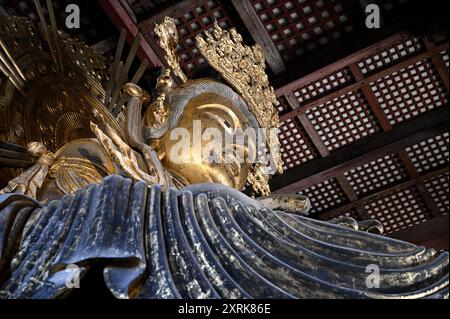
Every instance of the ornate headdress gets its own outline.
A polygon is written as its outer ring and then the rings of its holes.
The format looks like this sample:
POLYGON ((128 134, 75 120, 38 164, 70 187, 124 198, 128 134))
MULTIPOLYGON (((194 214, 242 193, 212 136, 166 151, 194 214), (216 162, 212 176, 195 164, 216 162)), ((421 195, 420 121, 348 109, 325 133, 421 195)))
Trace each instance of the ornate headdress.
MULTIPOLYGON (((269 152, 270 162, 273 172, 283 173, 283 169, 280 155, 278 135, 278 129, 280 125, 278 114, 274 106, 277 102, 273 87, 269 83, 268 77, 265 71, 265 56, 260 46, 256 44, 250 47, 242 44, 242 36, 233 28, 228 31, 221 28, 216 21, 212 32, 205 31, 204 36, 197 35, 196 39, 198 48, 205 59, 242 97, 257 120, 261 128, 265 130, 266 145, 269 152)), ((248 180, 256 192, 267 195, 271 192, 268 186, 269 173, 263 162, 257 162, 250 172, 248 180)))
MULTIPOLYGON (((273 87, 269 83, 268 77, 265 71, 265 57, 260 45, 246 46, 242 44, 243 40, 241 35, 233 28, 229 30, 223 30, 215 21, 212 32, 205 31, 203 35, 196 35, 197 48, 208 63, 212 67, 236 90, 246 103, 259 124, 264 131, 265 144, 269 153, 269 161, 259 159, 252 167, 248 177, 248 181, 256 193, 267 195, 271 193, 268 184, 270 173, 282 173, 283 171, 277 131, 280 125, 278 114, 274 106, 277 102, 273 87)), ((183 73, 180 77, 180 69, 175 49, 178 38, 174 20, 167 17, 161 23, 156 25, 155 32, 160 40, 160 45, 164 52, 169 69, 184 82, 186 81, 183 73)))

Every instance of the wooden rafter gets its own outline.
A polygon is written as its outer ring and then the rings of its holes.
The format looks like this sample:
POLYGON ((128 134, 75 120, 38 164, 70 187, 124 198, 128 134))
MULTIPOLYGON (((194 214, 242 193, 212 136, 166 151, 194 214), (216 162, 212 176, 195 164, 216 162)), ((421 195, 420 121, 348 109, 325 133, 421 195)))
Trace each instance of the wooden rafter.
MULTIPOLYGON (((384 69, 357 82, 348 85, 330 94, 328 94, 322 97, 284 114, 280 116, 280 120, 283 121, 294 117, 311 109, 335 98, 357 90, 388 75, 396 72, 408 66, 416 63, 436 56, 441 54, 431 51, 426 51, 426 52, 418 54, 388 68, 384 69)), ((448 43, 438 46, 440 51, 448 50, 448 43)), ((281 91, 277 91, 277 95, 283 91, 283 95, 287 94, 284 87, 281 91)), ((299 85, 291 89, 293 90, 298 89, 299 85)), ((348 66, 351 64, 347 64, 344 66, 348 66)), ((330 75, 330 71, 326 73, 330 75)))
POLYGON ((354 64, 349 65, 349 69, 357 82, 362 82, 360 90, 366 99, 371 109, 381 126, 384 131, 389 131, 392 127, 383 110, 378 102, 369 85, 364 80, 364 76, 356 63, 352 63, 354 64))
MULTIPOLYGON (((326 157, 330 155, 330 153, 327 147, 324 143, 306 115, 306 113, 303 113, 298 116, 298 119, 316 148, 322 157, 326 157)), ((356 201, 358 197, 343 173, 342 173, 335 176, 337 182, 342 189, 345 194, 350 201, 356 201)), ((287 94, 285 98, 288 104, 294 109, 299 107, 298 100, 291 94, 287 94)), ((365 219, 368 215, 363 206, 358 208, 358 213, 361 219, 365 219)))
POLYGON ((0 141, 0 167, 15 168, 26 168, 30 167, 33 163, 33 161, 31 157, 28 153, 25 147, 14 143, 8 142, 0 141))
MULTIPOLYGON (((392 126, 385 114, 374 94, 370 86, 364 80, 364 76, 356 64, 351 64, 349 68, 353 75, 356 81, 363 81, 363 83, 360 90, 366 99, 372 111, 380 124, 380 125, 385 132, 392 130, 392 126)), ((423 198, 433 216, 441 216, 440 211, 432 199, 430 194, 427 189, 422 183, 418 183, 416 187, 423 198)), ((419 174, 409 158, 407 153, 403 150, 400 150, 399 156, 408 173, 411 178, 417 178, 419 174)), ((427 46, 429 53, 433 52, 427 46)), ((437 57, 436 53, 432 59, 437 57)))
POLYGON ((429 173, 419 176, 416 178, 394 185, 382 190, 372 194, 366 196, 342 206, 333 209, 326 212, 320 214, 320 219, 330 219, 342 213, 352 209, 363 205, 368 202, 378 198, 383 197, 387 195, 418 184, 433 178, 444 174, 449 172, 449 168, 450 167, 446 166, 435 170, 429 173))
POLYGON ((411 36, 409 32, 403 31, 389 37, 350 55, 311 73, 301 77, 285 85, 276 88, 276 93, 278 97, 289 93, 300 87, 307 85, 341 69, 351 64, 358 62, 364 58, 377 52, 381 49, 391 46, 410 37, 411 36))
MULTIPOLYGON (((127 33, 127 39, 128 43, 132 43, 134 39, 137 35, 139 31, 134 21, 130 17, 126 10, 121 3, 115 0, 99 0, 99 2, 105 11, 118 29, 125 29, 127 33)), ((146 59, 148 60, 150 68, 158 67, 162 65, 161 60, 147 41, 144 36, 143 38, 142 36, 137 54, 138 58, 142 61, 146 59)))
MULTIPOLYGON (((426 187, 423 183, 416 183, 416 187, 420 194, 423 198, 429 209, 431 214, 435 217, 441 216, 440 210, 435 203, 426 187)), ((413 179, 419 177, 417 170, 408 155, 406 151, 403 150, 399 152, 399 156, 409 175, 413 179)))
MULTIPOLYGON (((280 116, 282 121, 297 117, 319 152, 324 158, 307 163, 295 168, 284 175, 284 179, 290 179, 296 174, 297 182, 292 179, 293 183, 289 186, 287 180, 283 187, 274 193, 296 192, 334 177, 351 202, 320 215, 321 219, 328 219, 353 209, 362 219, 369 217, 364 204, 373 197, 359 199, 345 177, 344 172, 368 162, 390 154, 397 153, 410 178, 408 182, 380 191, 377 195, 398 191, 408 185, 414 185, 434 219, 441 216, 442 212, 436 204, 424 183, 425 179, 421 178, 404 149, 406 147, 404 141, 411 145, 437 135, 432 126, 427 130, 420 133, 415 133, 404 139, 355 159, 351 159, 347 162, 342 162, 330 169, 325 167, 332 162, 329 152, 306 115, 306 111, 325 103, 350 92, 360 91, 384 132, 380 136, 390 134, 393 129, 393 125, 387 117, 370 85, 375 81, 409 66, 425 60, 431 60, 448 92, 448 71, 442 57, 442 51, 448 50, 448 43, 437 46, 425 40, 425 50, 389 67, 365 77, 358 64, 359 61, 370 56, 369 50, 365 50, 365 56, 358 56, 357 60, 353 54, 348 60, 344 59, 334 64, 334 68, 328 69, 322 73, 311 75, 299 80, 297 88, 289 84, 289 90, 285 92, 286 86, 278 90, 278 94, 282 94, 293 110, 280 116), (335 91, 303 105, 299 102, 292 92, 300 87, 299 83, 309 84, 306 79, 312 83, 344 68, 348 69, 355 80, 335 91), (303 177, 294 173, 301 170, 306 173, 303 177), (325 164, 320 168, 321 164, 325 164)), ((351 147, 346 147, 333 155, 334 159, 346 156, 345 148, 351 154, 351 147)), ((447 124, 440 127, 440 132, 448 131, 448 106, 445 111, 440 111, 447 120, 447 124)), ((275 178, 271 181, 275 188, 283 184, 277 184, 280 179, 275 178)), ((367 139, 367 142, 376 144, 377 137, 367 139)), ((425 122, 431 119, 428 115, 421 118, 425 122)), ((358 149, 362 144, 354 143, 353 148, 358 149)), ((392 135, 396 135, 400 130, 397 126, 392 135)), ((402 128, 408 130, 406 125, 400 124, 402 128)), ((419 125, 418 120, 413 120, 410 125, 415 122, 419 125)), ((379 50, 382 46, 376 49, 372 54, 379 50)))
POLYGON ((145 29, 154 28, 154 22, 158 22, 167 16, 174 18, 183 15, 191 10, 196 7, 200 6, 206 2, 203 0, 184 0, 176 2, 176 4, 172 5, 140 22, 138 23, 139 29, 145 29))
MULTIPOLYGON (((431 59, 439 75, 441 80, 444 84, 444 86, 447 92, 449 92, 449 72, 442 57, 442 46, 436 46, 434 43, 427 39, 424 39, 425 46, 426 46, 429 51, 435 53, 432 57, 431 59)), ((447 49, 448 51, 448 46, 447 49)))

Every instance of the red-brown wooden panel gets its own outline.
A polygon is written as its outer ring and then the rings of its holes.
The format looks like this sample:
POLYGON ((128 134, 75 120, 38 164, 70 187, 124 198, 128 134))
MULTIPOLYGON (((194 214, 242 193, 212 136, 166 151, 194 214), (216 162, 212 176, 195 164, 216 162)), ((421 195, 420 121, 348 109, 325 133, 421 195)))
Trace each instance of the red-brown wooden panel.
POLYGON ((310 53, 315 50, 337 41, 347 34, 352 33, 355 29, 354 24, 362 22, 362 9, 357 1, 334 0, 252 0, 255 10, 281 55, 285 61, 310 53))
POLYGON ((279 139, 281 144, 280 148, 285 170, 293 168, 313 159, 318 158, 319 155, 315 147, 300 122, 296 119, 290 119, 285 122, 282 122, 280 128, 279 139))
POLYGON ((405 149, 411 161, 414 165, 416 169, 419 174, 425 173, 447 164, 449 163, 449 133, 447 132, 442 134, 413 145, 405 149))
POLYGON ((300 106, 335 91, 355 81, 349 69, 345 68, 334 72, 327 76, 318 80, 308 84, 293 91, 295 96, 298 101, 300 106))
POLYGON ((374 53, 366 57, 359 62, 358 61, 358 66, 360 69, 362 74, 366 76, 374 73, 375 72, 400 62, 418 53, 423 51, 425 47, 423 43, 419 37, 411 36, 411 37, 403 39, 391 46, 385 48, 381 48, 374 53))
POLYGON ((416 63, 384 77, 370 84, 372 90, 387 118, 392 125, 411 119, 436 108, 443 106, 448 102, 448 95, 438 74, 431 62, 427 60, 416 63))

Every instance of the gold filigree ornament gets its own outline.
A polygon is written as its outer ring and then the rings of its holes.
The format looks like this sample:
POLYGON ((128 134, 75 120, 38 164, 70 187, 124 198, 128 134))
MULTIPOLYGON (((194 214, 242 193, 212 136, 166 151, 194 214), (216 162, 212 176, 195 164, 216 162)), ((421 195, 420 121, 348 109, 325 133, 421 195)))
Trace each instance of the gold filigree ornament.
POLYGON ((169 17, 165 17, 161 23, 155 25, 154 31, 159 39, 159 44, 164 53, 164 57, 167 63, 169 68, 183 83, 187 83, 187 78, 181 69, 180 64, 180 58, 177 53, 177 46, 179 39, 176 26, 174 19, 169 17))
POLYGON ((149 111, 145 114, 144 124, 149 127, 161 127, 167 120, 169 112, 166 102, 167 95, 170 93, 174 85, 173 80, 170 75, 170 71, 171 70, 167 69, 162 72, 157 81, 156 89, 159 94, 149 107, 149 111))
MULTIPOLYGON (((90 123, 100 118, 122 139, 126 140, 124 108, 128 98, 122 89, 127 82, 138 83, 149 63, 144 59, 134 75, 129 75, 131 65, 136 55, 141 36, 137 34, 124 63, 123 59, 123 49, 126 38, 125 30, 121 31, 113 62, 85 44, 57 29, 55 16, 51 1, 47 1, 47 11, 42 8, 40 1, 35 0, 34 4, 39 18, 39 24, 22 17, 0 17, 0 93, 0 117, 0 139, 24 146, 31 142, 36 142, 48 151, 48 154, 55 154, 71 145, 72 149, 84 151, 76 156, 67 156, 62 160, 55 158, 55 166, 50 170, 51 164, 33 166, 34 171, 10 168, 1 168, 9 176, 17 176, 10 182, 18 185, 5 190, 20 190, 36 198, 38 188, 45 188, 45 177, 51 172, 59 189, 66 193, 70 192, 91 182, 98 182, 105 173, 112 174, 114 170, 102 171, 94 161, 96 155, 101 153, 101 145, 85 140, 97 138, 91 128, 90 123), (92 156, 86 158, 86 146, 92 156), (45 10, 50 20, 46 19, 45 10)), ((42 164, 43 157, 39 157, 36 164, 42 164)))
MULTIPOLYGON (((269 83, 268 77, 265 71, 265 57, 260 45, 246 46, 242 44, 243 40, 241 35, 233 28, 229 30, 224 30, 215 22, 212 32, 205 31, 203 36, 199 34, 196 39, 198 49, 207 62, 240 94, 259 123, 265 131, 266 145, 270 154, 270 160, 275 172, 282 173, 283 169, 279 146, 277 131, 280 125, 278 114, 274 106, 277 102, 273 87, 269 83)), ((265 195, 269 195, 268 179, 269 173, 266 166, 261 162, 254 165, 249 175, 249 181, 252 185, 255 192, 265 195)))
MULTIPOLYGON (((0 82, 1 90, 8 92, 8 99, 0 99, 0 115, 6 130, 0 133, 0 139, 24 145, 32 141, 42 142, 49 151, 54 152, 69 142, 81 138, 94 137, 89 125, 90 121, 94 119, 96 114, 101 114, 115 130, 124 137, 122 127, 123 115, 114 116, 106 102, 112 94, 105 89, 110 78, 115 76, 109 72, 107 59, 85 44, 56 29, 55 25, 48 26, 42 15, 40 26, 25 18, 13 17, 1 17, 0 22, 0 70, 11 82, 0 82), (16 126, 22 128, 23 134, 17 134, 16 126)), ((43 8, 39 8, 39 18, 43 8)), ((117 102, 111 108, 118 107, 117 102)), ((123 83, 117 83, 118 88, 123 83)))

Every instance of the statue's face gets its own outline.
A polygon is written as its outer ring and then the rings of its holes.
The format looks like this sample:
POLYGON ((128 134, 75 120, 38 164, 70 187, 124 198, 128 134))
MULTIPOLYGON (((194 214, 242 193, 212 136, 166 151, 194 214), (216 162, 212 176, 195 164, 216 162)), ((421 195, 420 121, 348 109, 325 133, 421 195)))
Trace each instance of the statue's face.
POLYGON ((236 130, 244 130, 242 116, 229 100, 213 93, 206 93, 193 98, 185 108, 176 128, 169 131, 161 138, 158 149, 159 154, 164 166, 174 175, 182 179, 189 184, 200 183, 221 183, 237 189, 242 189, 246 183, 249 166, 243 159, 247 156, 248 148, 232 139, 235 135, 236 130))

